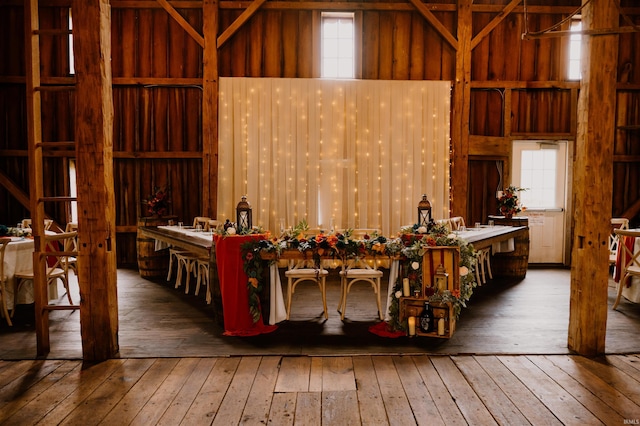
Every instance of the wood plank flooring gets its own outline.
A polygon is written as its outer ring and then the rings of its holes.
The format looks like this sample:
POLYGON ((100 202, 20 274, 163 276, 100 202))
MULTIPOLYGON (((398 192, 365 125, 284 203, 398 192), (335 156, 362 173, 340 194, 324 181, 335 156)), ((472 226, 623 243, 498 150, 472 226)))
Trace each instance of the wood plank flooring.
MULTIPOLYGON (((339 297, 339 282, 331 277, 327 284, 329 319, 324 320, 317 286, 300 284, 294 296, 290 321, 280 323, 275 333, 247 338, 222 336, 223 331, 215 322, 213 308, 204 302, 204 290, 197 296, 184 293, 184 287, 176 289, 172 283, 162 279, 151 281, 141 278, 136 271, 120 269, 118 273, 119 329, 120 356, 124 358, 154 357, 206 357, 252 355, 395 355, 418 354, 434 355, 481 354, 570 354, 567 347, 570 271, 565 269, 530 269, 525 279, 517 282, 495 280, 475 290, 468 307, 463 309, 454 337, 446 341, 424 338, 407 338, 391 339, 378 337, 367 329, 378 321, 373 291, 366 285, 354 286, 349 294, 347 316, 342 322, 336 309, 339 297)), ((623 301, 617 310, 608 309, 606 354, 640 353, 640 305, 623 301)), ((0 359, 35 359, 36 353, 32 306, 19 305, 12 328, 0 318, 0 359)), ((51 352, 48 359, 81 359, 79 312, 54 310, 51 315, 51 352)), ((613 303, 615 284, 609 281, 609 307, 613 303)), ((59 303, 68 303, 61 285, 59 303)), ((72 274, 72 290, 77 288, 72 274)))
MULTIPOLYGON (((468 308, 463 311, 455 336, 447 341, 414 338, 386 339, 371 334, 367 328, 376 322, 375 302, 370 288, 354 288, 349 297, 348 318, 343 322, 334 310, 338 300, 337 282, 329 280, 328 303, 332 307, 329 320, 324 321, 316 287, 300 288, 295 294, 291 321, 280 324, 276 333, 250 338, 224 337, 202 295, 185 294, 170 283, 141 279, 135 271, 118 270, 121 357, 96 364, 82 363, 78 312, 53 311, 51 321, 52 351, 46 360, 35 360, 35 339, 30 306, 19 306, 12 328, 0 321, 0 425, 182 424, 365 425, 555 425, 640 424, 640 306, 623 301, 618 311, 609 311, 605 357, 589 359, 571 354, 566 347, 570 272, 562 269, 531 269, 521 282, 492 282, 476 290, 468 308)), ((609 304, 613 302, 614 284, 609 282, 609 304)))
POLYGON ((638 424, 640 417, 640 358, 636 355, 611 355, 592 360, 572 355, 467 355, 445 356, 409 355, 405 356, 355 356, 315 357, 245 356, 240 357, 115 359, 93 365, 74 360, 40 360, 0 361, 0 425, 101 425, 124 424, 147 425, 262 424, 285 425, 494 425, 611 425, 638 424))

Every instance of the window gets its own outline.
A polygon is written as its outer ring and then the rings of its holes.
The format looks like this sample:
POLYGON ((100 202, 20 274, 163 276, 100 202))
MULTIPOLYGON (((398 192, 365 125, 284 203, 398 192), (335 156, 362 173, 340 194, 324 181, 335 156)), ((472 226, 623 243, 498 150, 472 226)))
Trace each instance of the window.
POLYGON ((580 67, 581 61, 581 36, 580 32, 582 29, 582 22, 578 19, 574 19, 571 23, 570 31, 577 33, 570 36, 569 55, 569 71, 568 78, 571 80, 581 80, 581 75, 580 67))
MULTIPOLYGON (((69 180, 70 190, 69 197, 77 197, 76 172, 76 163, 75 159, 69 159, 69 180)), ((73 201, 69 204, 71 204, 71 222, 76 223, 78 222, 78 218, 77 201, 73 201)))
POLYGON ((354 13, 329 13, 327 12, 322 14, 322 26, 321 69, 321 76, 324 78, 355 78, 354 50, 354 13))
MULTIPOLYGON (((75 73, 74 52, 73 39, 73 34, 71 33, 68 38, 68 42, 69 70, 69 75, 74 75, 75 73)), ((69 30, 73 31, 72 16, 72 12, 69 8, 69 20, 68 18, 69 26, 69 30)))

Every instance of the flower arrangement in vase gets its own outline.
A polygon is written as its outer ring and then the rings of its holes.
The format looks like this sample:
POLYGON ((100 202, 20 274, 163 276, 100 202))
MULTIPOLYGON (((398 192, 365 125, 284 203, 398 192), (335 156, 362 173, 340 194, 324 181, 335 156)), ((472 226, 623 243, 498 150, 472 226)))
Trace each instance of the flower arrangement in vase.
POLYGON ((522 211, 522 208, 519 202, 518 193, 527 189, 511 185, 498 194, 498 207, 499 213, 507 218, 512 218, 516 214, 522 211))
POLYGON ((148 213, 154 216, 162 216, 167 214, 170 202, 168 198, 168 191, 166 187, 158 187, 154 186, 153 193, 149 195, 147 199, 142 200, 143 205, 145 205, 148 213))

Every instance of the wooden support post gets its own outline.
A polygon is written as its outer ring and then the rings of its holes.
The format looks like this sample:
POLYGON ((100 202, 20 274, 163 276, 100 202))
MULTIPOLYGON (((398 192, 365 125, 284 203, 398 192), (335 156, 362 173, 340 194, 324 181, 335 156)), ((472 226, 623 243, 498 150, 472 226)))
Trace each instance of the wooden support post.
POLYGON ((202 122, 203 158, 202 170, 203 180, 203 199, 202 214, 208 217, 217 218, 218 168, 218 141, 219 79, 217 38, 219 17, 218 0, 203 0, 203 29, 205 44, 203 55, 203 89, 202 122))
MULTIPOLYGON (((608 241, 612 203, 612 164, 615 127, 616 91, 618 35, 585 36, 582 41, 582 84, 578 104, 578 120, 573 186, 574 224, 571 278, 570 315, 568 338, 568 348, 582 355, 593 356, 604 353, 607 315, 608 285, 608 241)), ((583 26, 587 29, 610 28, 618 25, 618 10, 611 0, 592 0, 583 10, 583 26)))
POLYGON ((453 89, 453 107, 451 131, 452 145, 452 190, 451 215, 467 217, 467 191, 468 169, 469 139, 470 99, 472 21, 471 0, 458 0, 458 34, 456 60, 456 78, 453 89))
POLYGON ((77 192, 79 221, 78 278, 81 299, 80 307, 83 359, 97 361, 114 357, 118 351, 118 319, 115 229, 115 207, 113 169, 113 111, 111 57, 111 14, 108 0, 73 0, 75 69, 76 73, 76 118, 75 129, 77 165, 77 192))

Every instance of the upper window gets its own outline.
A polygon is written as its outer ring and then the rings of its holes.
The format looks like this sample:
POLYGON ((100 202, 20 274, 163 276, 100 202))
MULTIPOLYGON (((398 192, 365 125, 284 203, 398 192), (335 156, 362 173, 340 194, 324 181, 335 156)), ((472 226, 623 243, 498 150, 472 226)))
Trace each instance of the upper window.
MULTIPOLYGON (((68 50, 69 60, 69 71, 70 75, 74 75, 75 73, 74 53, 73 40, 73 34, 71 33, 68 37, 68 44, 69 52, 68 50)), ((72 12, 71 7, 69 10, 69 17, 68 22, 69 26, 69 30, 73 31, 72 12)))
POLYGON ((581 80, 581 74, 580 66, 581 62, 581 36, 582 24, 579 19, 572 19, 570 31, 575 33, 570 36, 569 57, 569 71, 568 78, 571 80, 581 80))
POLYGON ((321 76, 324 78, 355 78, 354 29, 354 13, 336 13, 322 12, 322 35, 321 76))

